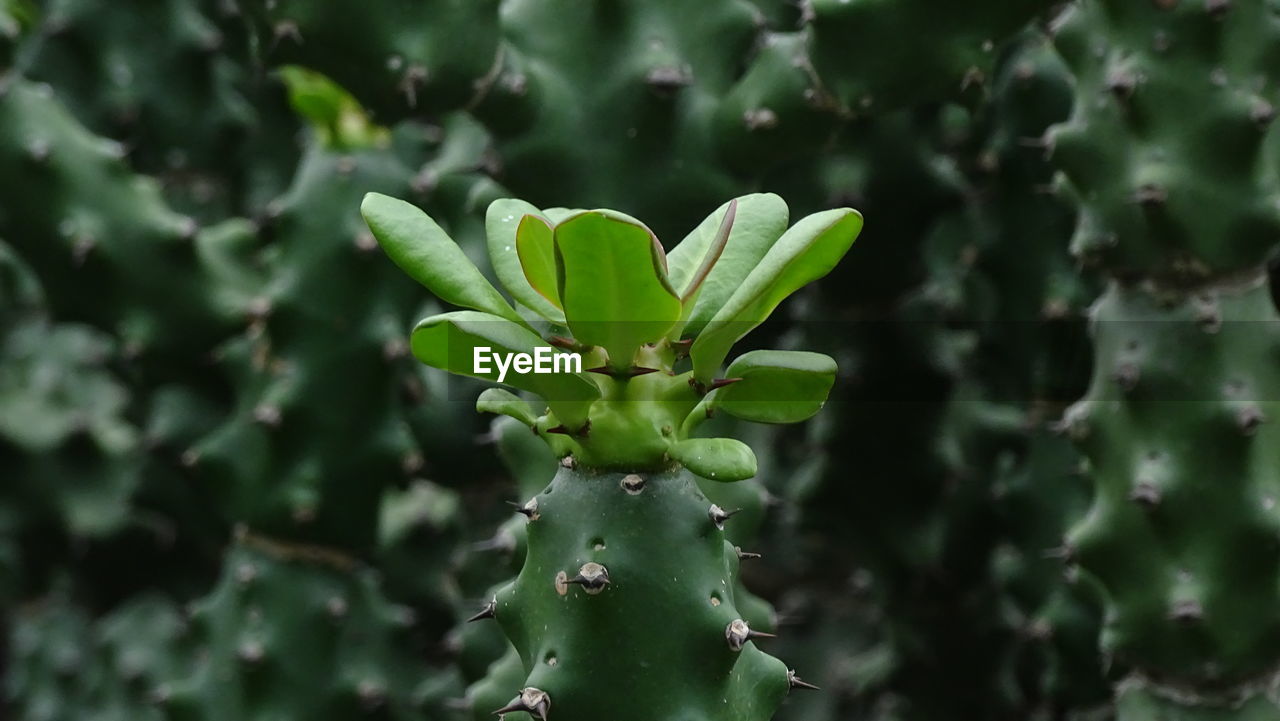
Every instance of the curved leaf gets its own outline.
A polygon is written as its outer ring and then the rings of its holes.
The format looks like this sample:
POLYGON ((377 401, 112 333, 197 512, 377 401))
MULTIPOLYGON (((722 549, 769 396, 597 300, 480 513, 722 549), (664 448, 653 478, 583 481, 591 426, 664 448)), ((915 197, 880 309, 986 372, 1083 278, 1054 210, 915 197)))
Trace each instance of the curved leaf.
POLYGON ((750 448, 740 441, 728 438, 696 438, 683 440, 672 444, 669 450, 669 455, 697 475, 712 481, 731 482, 745 480, 757 475, 757 460, 750 448))
POLYGON ((396 265, 442 300, 450 304, 486 312, 519 323, 524 322, 502 295, 495 289, 468 258, 460 247, 425 213, 410 203, 378 193, 367 193, 361 205, 361 212, 378 242, 396 265))
POLYGON ((774 244, 694 341, 690 350, 696 379, 705 383, 711 380, 733 344, 765 320, 786 297, 805 285, 828 274, 849 249, 862 227, 862 216, 855 210, 844 208, 816 213, 803 219, 790 229, 774 244))
POLYGON ((726 371, 726 377, 742 379, 714 392, 714 406, 742 420, 765 423, 796 423, 810 418, 821 409, 834 383, 837 367, 835 360, 824 354, 810 352, 761 350, 747 353, 734 360, 726 371))
POLYGON ((537 415, 528 401, 502 388, 486 388, 478 397, 476 403, 477 411, 483 413, 492 413, 510 417, 530 427, 534 426, 537 421, 537 415))
MULTIPOLYGON (((696 336, 733 294, 786 230, 788 219, 788 206, 779 196, 772 194, 752 194, 738 198, 733 226, 723 252, 703 283, 683 333, 688 337, 696 336)), ((670 252, 669 257, 671 284, 683 294, 710 250, 729 207, 727 202, 709 216, 670 252)))
POLYGON ((570 428, 577 429, 585 423, 590 403, 599 397, 599 387, 583 373, 554 373, 519 372, 509 363, 504 370, 494 353, 510 358, 517 354, 535 355, 538 348, 546 348, 548 353, 555 352, 541 338, 524 327, 493 315, 472 311, 457 311, 427 318, 418 324, 411 335, 411 348, 415 356, 425 364, 457 374, 499 382, 538 394, 544 399, 560 421, 570 428))
POLYGON ((720 258, 729 239, 736 215, 737 200, 733 199, 729 203, 720 225, 707 250, 705 256, 685 287, 679 291, 682 302, 687 306, 694 301, 708 275, 720 258))
POLYGON ((553 226, 573 216, 586 211, 581 209, 577 209, 558 207, 548 208, 543 210, 543 214, 553 226))
POLYGON ((665 257, 650 230, 636 221, 610 211, 590 211, 567 219, 555 227, 554 234, 559 292, 569 327, 576 339, 584 344, 601 346, 608 352, 611 366, 621 369, 629 367, 638 348, 643 344, 659 340, 680 319, 682 304, 666 279, 665 257))
POLYGON ((527 283, 542 298, 553 307, 560 323, 565 321, 558 292, 553 230, 551 225, 541 217, 527 214, 520 220, 516 235, 516 246, 522 270, 527 283))
MULTIPOLYGON (((488 253, 498 279, 515 300, 551 322, 563 324, 565 320, 554 299, 532 285, 526 274, 517 246, 518 230, 527 216, 543 220, 541 212, 531 204, 517 199, 499 199, 490 204, 486 213, 485 226, 488 253)), ((548 228, 546 253, 550 268, 550 291, 554 293, 554 261, 550 240, 550 229, 548 228)))

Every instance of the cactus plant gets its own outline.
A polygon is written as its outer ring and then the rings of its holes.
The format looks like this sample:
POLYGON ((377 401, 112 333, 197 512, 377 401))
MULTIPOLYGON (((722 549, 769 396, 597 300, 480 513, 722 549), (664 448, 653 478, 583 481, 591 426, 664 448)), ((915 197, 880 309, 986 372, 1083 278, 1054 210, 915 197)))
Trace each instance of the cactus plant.
POLYGON ((486 225, 491 261, 515 304, 498 292, 435 222, 409 203, 370 193, 361 208, 375 236, 397 265, 446 302, 468 309, 425 318, 413 331, 410 347, 422 362, 454 373, 502 382, 539 398, 536 404, 503 389, 486 390, 477 408, 518 418, 544 439, 560 459, 560 470, 545 490, 517 506, 528 521, 528 553, 520 573, 479 614, 496 618, 522 658, 524 679, 500 713, 524 711, 539 719, 675 717, 769 719, 791 686, 804 685, 785 665, 756 648, 753 640, 765 635, 744 621, 733 591, 739 554, 722 531, 733 513, 710 502, 697 488, 695 476, 728 483, 754 476, 757 462, 747 446, 732 439, 694 437, 698 424, 717 411, 754 421, 795 422, 817 413, 834 378, 834 361, 818 354, 759 350, 739 357, 718 377, 732 344, 766 319, 786 295, 829 272, 846 252, 863 224, 858 212, 843 208, 809 216, 786 231, 787 207, 777 196, 759 195, 733 200, 710 216, 668 255, 645 224, 616 211, 545 210, 512 199, 489 207, 486 225), (553 346, 574 352, 581 365, 546 374, 522 366, 553 346), (477 363, 496 348, 515 366, 477 363))
MULTIPOLYGON (((454 639, 458 649, 458 663, 464 675, 475 679, 467 689, 466 704, 477 721, 489 717, 491 710, 505 704, 512 688, 518 688, 525 674, 519 653, 505 638, 495 625, 477 623, 472 608, 465 613, 468 617, 454 639), (477 666, 484 676, 476 674, 477 666)), ((505 463, 517 478, 520 498, 536 496, 554 478, 556 466, 551 450, 517 420, 501 415, 494 423, 494 434, 505 463)), ((726 538, 738 549, 751 547, 763 518, 767 494, 758 478, 729 484, 695 478, 700 489, 710 502, 721 507, 738 509, 733 522, 725 527, 726 538)), ((737 577, 733 592, 734 601, 750 628, 771 633, 776 629, 776 614, 767 602, 751 594, 737 577)), ((518 573, 525 556, 527 521, 517 513, 484 548, 501 547, 515 562, 513 571, 518 573)), ((512 580, 507 578, 487 591, 484 598, 491 599, 512 580)), ((753 558, 759 554, 741 551, 741 558, 753 558)))
POLYGON ((1267 286, 1266 263, 1275 256, 1280 225, 1280 175, 1273 146, 1275 109, 1280 101, 1280 8, 1266 0, 1136 3, 1089 0, 1071 7, 1054 25, 1054 43, 1076 78, 1078 92, 1073 115, 1047 135, 1055 162, 1064 174, 1063 190, 1082 209, 1071 248, 1084 263, 1105 272, 1109 286, 1093 309, 1094 371, 1087 395, 1064 415, 1063 427, 1087 457, 1096 492, 1091 509, 1068 534, 1063 552, 1099 590, 1105 603, 1103 651, 1130 673, 1116 689, 1119 719, 1280 719, 1274 684, 1280 638, 1276 493, 1280 493, 1276 444, 1277 382, 1274 363, 1280 318, 1267 286))
POLYGON ((123 161, 123 147, 88 133, 51 95, 49 88, 10 75, 0 80, 0 123, 8 129, 0 146, 0 192, 10 199, 0 229, 35 272, 45 290, 52 310, 66 320, 82 320, 119 335, 129 355, 203 352, 242 318, 252 295, 246 284, 253 282, 232 270, 252 237, 243 222, 233 220, 205 228, 166 206, 153 179, 132 174, 123 161))
POLYGON ((280 543, 244 532, 228 552, 223 576, 210 594, 194 605, 188 644, 191 663, 173 670, 155 691, 155 701, 169 718, 213 721, 276 716, 339 719, 353 718, 363 714, 398 720, 421 719, 417 689, 426 670, 403 641, 404 630, 415 622, 411 612, 388 601, 381 591, 375 573, 352 558, 332 549, 280 543))
POLYGON ((498 0, 389 3, 372 8, 354 0, 318 4, 297 0, 238 0, 252 33, 253 46, 260 61, 270 65, 300 64, 320 71, 353 91, 381 122, 389 123, 411 116, 459 109, 482 98, 492 83, 500 61, 498 0))

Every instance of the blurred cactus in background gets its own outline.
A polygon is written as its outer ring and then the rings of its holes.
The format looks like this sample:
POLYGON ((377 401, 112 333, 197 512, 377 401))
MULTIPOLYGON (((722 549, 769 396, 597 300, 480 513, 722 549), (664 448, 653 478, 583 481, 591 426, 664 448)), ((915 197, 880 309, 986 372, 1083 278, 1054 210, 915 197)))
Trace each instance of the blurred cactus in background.
POLYGON ((1277 482, 1275 261, 1280 217, 1280 6, 1273 0, 1028 0, 951 4, 910 0, 391 0, 0 1, 0 718, 24 721, 359 719, 597 718, 927 721, 1280 720, 1277 692, 1277 482), (486 390, 483 380, 446 376, 439 350, 483 310, 527 335, 586 353, 585 386, 486 390), (844 258, 778 289, 749 275, 789 225, 815 213, 848 206, 865 214, 866 228, 844 258), (787 415, 755 394, 762 383, 798 402, 819 376, 830 392, 821 413, 787 415), (591 327, 629 311, 634 333, 591 327), (754 332, 716 330, 721 308, 754 332), (443 236, 456 242, 434 257, 419 244, 443 236), (364 207, 370 192, 401 203, 364 207))

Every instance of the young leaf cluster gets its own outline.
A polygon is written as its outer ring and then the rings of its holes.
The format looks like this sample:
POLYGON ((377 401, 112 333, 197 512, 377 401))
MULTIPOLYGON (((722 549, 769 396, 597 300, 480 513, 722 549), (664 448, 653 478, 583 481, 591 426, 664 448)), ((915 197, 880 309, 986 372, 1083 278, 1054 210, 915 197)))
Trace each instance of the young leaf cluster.
POLYGON ((822 354, 793 351, 752 351, 732 360, 725 376, 717 376, 735 343, 764 321, 787 296, 830 272, 852 245, 862 226, 862 215, 848 207, 812 214, 788 228, 788 207, 776 194, 754 194, 732 200, 712 213, 667 254, 653 231, 637 219, 613 210, 539 209, 518 199, 497 200, 486 215, 487 249, 501 293, 437 223, 410 203, 371 192, 361 205, 364 218, 390 259, 444 302, 463 309, 423 319, 412 332, 411 349, 422 363, 457 374, 499 382, 497 368, 474 363, 477 348, 492 354, 529 354, 546 347, 582 356, 581 372, 505 372, 500 381, 523 394, 495 387, 482 393, 478 410, 508 415, 528 425, 558 452, 592 468, 636 470, 662 468, 677 462, 709 480, 732 481, 753 477, 757 464, 749 448, 734 439, 693 437, 698 425, 718 410, 753 422, 790 423, 805 420, 820 410, 835 379, 836 362, 822 354))

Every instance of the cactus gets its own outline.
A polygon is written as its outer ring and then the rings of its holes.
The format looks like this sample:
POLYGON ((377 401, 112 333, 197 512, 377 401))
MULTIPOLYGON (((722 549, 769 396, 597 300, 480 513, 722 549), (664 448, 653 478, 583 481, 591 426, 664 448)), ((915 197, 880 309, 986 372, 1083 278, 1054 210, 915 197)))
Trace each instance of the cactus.
MULTIPOLYGON (((456 664, 467 683, 483 683, 483 678, 494 673, 491 668, 500 659, 514 655, 519 668, 518 656, 497 625, 471 622, 478 606, 486 603, 519 572, 526 553, 526 521, 519 514, 509 514, 491 536, 474 545, 458 574, 462 583, 467 585, 470 604, 457 609, 459 625, 447 641, 457 650, 456 664), (494 563, 494 555, 499 555, 499 563, 494 563)), ((523 423, 505 415, 493 419, 492 431, 497 451, 516 483, 516 498, 530 498, 547 486, 555 472, 555 459, 548 446, 530 432, 523 423)), ((477 714, 490 712, 489 705, 472 703, 472 708, 477 714)), ((510 686, 500 689, 505 694, 510 686)))
POLYGON ((0 74, 5 73, 12 61, 12 57, 21 38, 24 33, 34 21, 34 14, 32 6, 23 0, 5 0, 0 6, 0 74))
POLYGON ((104 366, 112 351, 110 339, 98 332, 71 324, 52 324, 37 318, 11 328, 0 340, 0 356, 5 360, 0 376, 0 449, 13 475, 13 487, 28 499, 25 523, 38 527, 40 518, 55 518, 55 526, 79 537, 101 536, 119 529, 125 523, 131 497, 140 479, 136 475, 141 433, 124 417, 130 394, 104 366))
POLYGON ((124 163, 122 146, 86 132, 50 95, 48 88, 11 76, 0 78, 0 122, 7 130, 0 144, 0 190, 10 202, 0 224, 0 232, 32 268, 44 289, 52 310, 62 319, 86 322, 119 336, 129 356, 184 357, 205 352, 241 321, 252 299, 252 279, 237 269, 252 235, 243 222, 232 220, 205 228, 166 206, 154 181, 131 173, 124 163))
POLYGON ((331 549, 281 543, 244 533, 227 552, 223 576, 210 594, 195 604, 186 643, 192 662, 174 671, 154 692, 166 718, 214 721, 272 716, 341 719, 370 715, 391 719, 421 719, 417 689, 425 671, 399 638, 414 621, 411 613, 390 603, 383 595, 373 573, 353 559, 331 549))
POLYGON ((236 388, 235 411, 184 451, 183 462, 214 492, 226 516, 264 534, 362 552, 373 551, 383 491, 423 466, 424 454, 411 430, 414 394, 404 390, 418 384, 396 332, 419 307, 412 284, 382 267, 370 254, 377 247, 352 206, 369 187, 404 194, 419 192, 466 215, 466 196, 491 192, 493 183, 470 169, 473 135, 466 126, 440 137, 419 124, 405 123, 390 131, 371 124, 346 92, 320 76, 296 72, 287 76, 295 101, 318 133, 287 193, 274 202, 262 233, 270 245, 261 260, 267 278, 252 302, 249 327, 220 346, 216 357, 236 388), (351 438, 350 423, 364 428, 358 438, 351 438), (430 172, 436 178, 428 185, 420 180, 430 172))
POLYGON ((24 721, 52 721, 70 718, 104 721, 127 719, 158 721, 168 718, 159 703, 166 680, 183 669, 186 663, 180 642, 186 632, 186 622, 172 602, 157 595, 140 595, 103 617, 94 620, 61 592, 57 592, 17 611, 11 634, 11 657, 15 663, 2 691, 10 709, 24 721))
POLYGON ((811 0, 809 25, 812 31, 812 65, 823 87, 843 112, 864 113, 898 108, 930 99, 944 99, 983 85, 992 74, 1000 43, 1050 6, 1046 0, 991 1, 958 5, 940 5, 923 0, 811 0))
POLYGON ((385 124, 410 116, 435 115, 473 104, 488 91, 500 59, 498 0, 415 2, 395 2, 372 8, 353 0, 318 5, 300 0, 239 0, 252 34, 258 60, 270 66, 300 65, 320 71, 345 87, 352 88, 363 105, 385 124))
MULTIPOLYGON (((477 618, 468 611, 469 616, 455 638, 460 668, 475 679, 467 689, 466 700, 474 719, 488 718, 491 709, 504 705, 510 698, 510 689, 519 688, 525 676, 519 652, 508 642, 496 625, 476 623, 477 618), (475 672, 478 667, 484 676, 475 672)), ((494 434, 505 463, 518 480, 519 498, 536 496, 554 476, 555 463, 551 450, 518 421, 501 415, 494 423, 494 434)), ((738 509, 733 524, 726 525, 725 536, 736 548, 751 547, 763 518, 767 494, 756 478, 729 485, 696 478, 700 489, 709 501, 722 508, 738 509)), ((776 630, 776 614, 767 602, 751 594, 737 577, 732 596, 744 619, 752 629, 769 632, 776 630)), ((516 514, 485 547, 501 547, 514 560, 523 561, 525 556, 527 520, 516 514)), ((512 580, 507 578, 487 591, 484 598, 492 599, 512 580)), ((741 557, 750 558, 757 555, 745 550, 741 557)), ((519 573, 521 565, 518 561, 512 571, 519 573)))
POLYGON ((1261 681, 1273 667, 1280 620, 1275 610, 1276 555, 1273 498, 1280 490, 1274 471, 1274 426, 1265 422, 1279 410, 1272 396, 1278 380, 1271 370, 1280 323, 1267 287, 1256 279, 1241 286, 1199 287, 1191 298, 1113 283, 1094 309, 1096 367, 1089 393, 1064 419, 1068 431, 1088 458, 1097 493, 1091 510, 1068 535, 1067 553, 1103 589, 1107 604, 1104 649, 1136 672, 1120 689, 1120 718, 1148 718, 1147 705, 1180 709, 1184 718, 1218 718, 1224 709, 1237 709, 1235 718, 1274 718, 1279 713, 1261 681))
POLYGON ((1069 352, 1083 346, 1084 322, 1078 317, 1093 288, 1079 279, 1065 247, 1072 220, 1071 207, 1046 192, 1053 170, 1036 138, 1070 111, 1070 80, 1053 51, 1033 37, 1004 52, 989 83, 994 102, 971 112, 955 105, 865 119, 809 172, 810 194, 859 193, 888 243, 862 245, 862 263, 843 266, 839 282, 824 284, 798 317, 799 329, 853 370, 838 383, 832 397, 855 402, 857 411, 831 415, 805 438, 783 437, 774 452, 822 460, 817 481, 770 489, 795 505, 792 535, 766 547, 802 548, 784 568, 810 596, 778 605, 817 638, 829 624, 848 644, 811 643, 828 658, 815 680, 845 704, 825 712, 819 700, 799 718, 817 718, 882 699, 913 718, 948 717, 1017 718, 1100 701, 1097 660, 1078 651, 1093 644, 1092 616, 1077 590, 1068 588, 1054 560, 1044 558, 1043 529, 1062 529, 1073 504, 1034 505, 1005 491, 1012 479, 1033 487, 1055 499, 1074 499, 1072 477, 1042 460, 1038 445, 1064 439, 1031 442, 1049 414, 1083 387, 1085 358, 1069 352), (858 589, 862 607, 853 613, 850 587, 858 589), (843 540, 799 546, 804 539, 814 537, 843 540), (833 333, 831 317, 873 321, 838 324, 833 333), (893 428, 893 443, 882 442, 884 427, 893 428), (1067 617, 1060 630, 1046 625, 1067 617))
POLYGON ((128 511, 128 501, 139 481, 134 472, 140 449, 140 431, 127 417, 131 394, 106 365, 115 351, 111 336, 74 323, 52 323, 42 308, 43 294, 33 273, 5 246, 0 244, 0 317, 4 322, 0 337, 0 454, 12 476, 4 494, 25 509, 18 524, 30 528, 48 524, 79 537, 101 536, 119 529, 128 511))
POLYGON ((1072 249, 1081 261, 1106 273, 1110 285, 1092 310, 1095 368, 1087 395, 1065 415, 1062 425, 1087 457, 1096 490, 1092 508, 1067 536, 1065 553, 1100 591, 1106 605, 1102 650, 1130 673, 1116 689, 1119 719, 1280 719, 1273 688, 1280 628, 1277 600, 1276 492, 1280 492, 1275 435, 1277 378, 1273 370, 1279 323, 1266 282, 1266 262, 1275 255, 1280 222, 1278 158, 1268 147, 1279 95, 1280 20, 1274 2, 1130 3, 1090 0, 1070 8, 1054 25, 1054 44, 1074 74, 1079 92, 1072 118, 1048 134, 1055 162, 1064 174, 1063 190, 1081 205, 1072 249))
POLYGON ((528 554, 517 578, 499 591, 479 616, 494 616, 520 654, 525 678, 499 713, 523 711, 542 719, 692 717, 733 719, 770 718, 791 686, 804 685, 785 665, 756 648, 752 640, 768 635, 749 627, 733 593, 739 554, 722 532, 733 513, 710 502, 697 488, 696 476, 725 483, 753 477, 757 464, 748 446, 731 439, 694 437, 696 426, 715 410, 754 421, 795 422, 817 413, 834 377, 834 362, 818 354, 755 351, 730 363, 727 378, 716 377, 733 344, 767 317, 787 295, 833 268, 861 229, 861 215, 845 208, 810 216, 785 232, 787 208, 777 196, 749 196, 722 206, 667 256, 648 227, 616 211, 539 210, 518 200, 497 201, 489 209, 486 226, 493 269, 517 304, 500 294, 432 220, 408 203, 371 193, 361 208, 388 256, 445 302, 470 309, 426 318, 413 332, 410 348, 423 363, 463 375, 501 381, 542 399, 538 406, 503 389, 483 392, 477 407, 520 419, 549 444, 562 463, 550 486, 517 507, 528 520, 528 554), (551 343, 577 352, 582 368, 543 374, 516 367, 511 374, 473 363, 481 348, 532 354, 551 343))
MULTIPOLYGON (((38 3, 40 11, 27 14, 29 27, 16 51, 15 70, 30 80, 49 84, 60 102, 92 132, 120 141, 132 170, 157 177, 168 202, 175 208, 207 223, 235 215, 257 215, 262 203, 281 192, 298 161, 298 125, 274 79, 257 72, 250 62, 244 23, 231 4, 220 0, 166 0, 151 5, 146 13, 118 13, 100 3, 80 0, 56 0, 38 3)), ((36 5, 23 0, 16 6, 36 5)))

